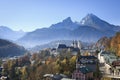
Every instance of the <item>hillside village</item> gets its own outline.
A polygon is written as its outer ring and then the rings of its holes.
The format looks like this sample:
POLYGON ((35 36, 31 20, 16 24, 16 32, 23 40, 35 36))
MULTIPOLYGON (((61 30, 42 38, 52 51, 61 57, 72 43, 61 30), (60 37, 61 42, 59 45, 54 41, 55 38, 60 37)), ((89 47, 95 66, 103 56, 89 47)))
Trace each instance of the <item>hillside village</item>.
POLYGON ((104 46, 98 46, 98 44, 97 44, 93 46, 83 46, 81 42, 76 40, 74 40, 71 44, 71 46, 67 46, 66 44, 60 44, 60 43, 54 48, 49 48, 45 49, 33 54, 28 53, 23 56, 9 58, 5 58, 1 60, 2 64, 1 65, 0 72, 0 76, 1 76, 0 80, 13 80, 11 79, 18 80, 113 80, 111 79, 119 80, 120 78, 120 58, 111 52, 107 51, 106 51, 104 46))
POLYGON ((0 0, 0 80, 120 80, 120 8, 120 0, 0 0))

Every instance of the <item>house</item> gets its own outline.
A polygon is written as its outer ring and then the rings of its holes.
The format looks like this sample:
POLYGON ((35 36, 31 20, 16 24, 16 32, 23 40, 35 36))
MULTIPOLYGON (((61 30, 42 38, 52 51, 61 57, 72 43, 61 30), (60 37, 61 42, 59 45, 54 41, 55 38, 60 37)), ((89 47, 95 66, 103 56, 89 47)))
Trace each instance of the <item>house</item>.
POLYGON ((72 74, 72 78, 78 80, 92 80, 93 78, 93 71, 94 73, 97 69, 97 65, 98 61, 97 57, 96 57, 92 55, 88 56, 79 56, 76 60, 76 70, 74 70, 74 72, 72 74))
POLYGON ((112 53, 104 51, 102 51, 98 54, 98 58, 101 64, 102 63, 106 63, 111 65, 113 61, 116 61, 117 59, 116 55, 115 55, 112 53))
POLYGON ((53 54, 58 53, 56 54, 61 54, 63 50, 68 50, 68 47, 64 44, 58 44, 58 47, 56 48, 56 52, 53 54))
POLYGON ((53 74, 55 75, 51 74, 46 74, 42 77, 44 77, 44 80, 60 80, 64 78, 67 78, 67 76, 63 74, 53 74))
POLYGON ((92 55, 93 56, 89 55, 91 56, 79 56, 81 57, 77 58, 76 63, 76 68, 78 68, 84 65, 85 66, 89 68, 94 72, 96 71, 97 66, 96 66, 98 62, 98 61, 97 57, 96 57, 92 55))
POLYGON ((63 80, 74 80, 76 79, 65 78, 60 79, 63 80))
POLYGON ((55 56, 59 54, 60 53, 58 53, 56 48, 52 48, 51 50, 50 48, 50 54, 55 56))
POLYGON ((77 55, 78 51, 79 52, 81 48, 80 42, 76 42, 78 41, 74 42, 73 42, 72 46, 68 46, 65 44, 58 44, 57 48, 52 48, 50 51, 51 54, 55 55, 55 56, 59 54, 63 51, 65 50, 66 51, 72 52, 71 53, 72 56, 77 55))
POLYGON ((1 75, 0 80, 8 80, 10 79, 6 76, 2 76, 1 75))
POLYGON ((113 69, 112 68, 110 69, 112 73, 113 72, 114 75, 119 75, 120 76, 120 60, 117 60, 112 62, 113 69), (113 70, 113 71, 112 71, 113 70))
POLYGON ((45 80, 53 80, 53 74, 47 74, 43 75, 44 79, 45 80))
POLYGON ((81 66, 81 67, 76 69, 72 74, 72 79, 79 80, 89 80, 93 79, 93 74, 92 70, 85 66, 81 66))
POLYGON ((64 44, 59 44, 57 48, 58 49, 66 49, 68 47, 64 44))
POLYGON ((80 49, 76 47, 77 48, 70 46, 69 45, 68 49, 71 53, 72 56, 74 56, 78 54, 79 51, 80 53, 80 49))

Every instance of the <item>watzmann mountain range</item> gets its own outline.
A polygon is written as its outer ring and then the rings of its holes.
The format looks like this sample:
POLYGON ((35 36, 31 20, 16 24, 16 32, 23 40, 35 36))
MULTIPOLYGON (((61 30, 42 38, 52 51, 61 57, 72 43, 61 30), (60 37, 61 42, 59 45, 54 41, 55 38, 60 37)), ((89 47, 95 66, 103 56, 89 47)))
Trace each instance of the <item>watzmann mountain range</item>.
MULTIPOLYGON (((46 28, 37 29, 34 31, 30 32, 26 32, 26 33, 21 31, 17 32, 13 31, 12 30, 8 32, 5 34, 2 33, 1 30, 2 30, 0 27, 0 30, 1 34, 4 34, 2 35, 0 35, 0 38, 8 39, 9 40, 13 40, 21 44, 29 46, 32 45, 38 45, 46 43, 53 41, 60 40, 80 40, 84 42, 95 42, 102 37, 106 36, 109 37, 113 36, 115 33, 120 31, 120 26, 116 26, 105 21, 96 16, 97 15, 91 14, 87 14, 81 21, 77 22, 73 22, 71 19, 71 17, 69 17, 58 23, 54 24, 53 23, 50 27, 46 28), (7 37, 7 38, 5 37, 6 35, 7 37), (13 38, 14 36, 14 40, 13 38), (9 33, 10 32, 12 33, 9 33)), ((4 30, 3 31, 3 32, 7 30, 6 29, 4 30)))

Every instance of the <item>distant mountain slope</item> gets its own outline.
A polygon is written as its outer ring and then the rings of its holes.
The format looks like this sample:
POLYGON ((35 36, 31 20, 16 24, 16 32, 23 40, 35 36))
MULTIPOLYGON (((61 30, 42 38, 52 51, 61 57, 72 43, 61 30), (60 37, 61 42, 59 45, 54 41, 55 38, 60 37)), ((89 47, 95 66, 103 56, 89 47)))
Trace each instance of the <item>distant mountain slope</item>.
POLYGON ((23 44, 28 46, 29 48, 31 44, 33 46, 40 44, 38 45, 43 44, 46 42, 47 43, 51 41, 60 40, 80 40, 84 42, 95 42, 102 37, 106 36, 108 37, 112 36, 118 31, 120 31, 120 26, 118 26, 112 25, 105 21, 104 21, 96 16, 92 14, 89 14, 83 18, 80 22, 81 23, 72 22, 71 18, 69 17, 64 20, 63 21, 56 24, 52 25, 48 28, 46 28, 38 29, 32 32, 27 33, 27 34, 20 39, 18 41, 23 44))
POLYGON ((71 20, 71 17, 69 17, 63 20, 63 21, 56 24, 51 25, 50 28, 55 29, 66 29, 73 30, 79 27, 79 24, 75 23, 71 20))
POLYGON ((12 56, 16 56, 24 54, 26 51, 24 48, 13 43, 6 40, 0 39, 0 57, 6 57, 10 56, 8 57, 12 56))
POLYGON ((25 32, 21 31, 14 31, 9 28, 5 26, 0 26, 0 38, 5 39, 12 40, 16 40, 20 38, 24 35, 25 35, 25 32))
POLYGON ((55 29, 49 28, 51 29, 47 28, 42 28, 44 29, 38 29, 32 32, 26 34, 25 36, 18 40, 18 44, 19 43, 27 47, 32 47, 36 45, 43 44, 47 43, 51 41, 59 40, 64 39, 62 40, 67 39, 69 40, 70 33, 71 31, 67 29, 55 29))
POLYGON ((75 39, 80 40, 82 40, 84 42, 94 42, 98 40, 100 38, 106 34, 104 33, 103 33, 99 30, 96 29, 89 26, 80 26, 80 27, 72 31, 72 33, 71 37, 73 37, 73 39, 77 40, 75 39))
POLYGON ((56 40, 58 41, 53 41, 46 44, 40 45, 38 45, 32 48, 30 48, 30 51, 37 51, 47 48, 57 48, 58 44, 66 44, 68 46, 72 46, 70 45, 74 42, 71 40, 56 40))

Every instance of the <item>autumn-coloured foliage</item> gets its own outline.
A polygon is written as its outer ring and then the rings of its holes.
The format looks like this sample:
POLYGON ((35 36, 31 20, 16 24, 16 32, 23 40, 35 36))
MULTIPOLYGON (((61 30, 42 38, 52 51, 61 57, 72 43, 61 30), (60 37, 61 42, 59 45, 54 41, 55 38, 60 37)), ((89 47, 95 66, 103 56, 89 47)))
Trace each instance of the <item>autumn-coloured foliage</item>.
POLYGON ((112 37, 110 44, 110 48, 115 52, 117 56, 120 56, 120 33, 119 32, 117 33, 116 34, 114 37, 112 37))
POLYGON ((117 32, 114 36, 110 38, 104 37, 99 40, 98 39, 97 46, 99 45, 100 46, 104 46, 105 48, 105 50, 115 53, 117 56, 120 56, 120 32, 117 32))
POLYGON ((77 58, 76 56, 72 56, 70 52, 66 50, 67 51, 61 51, 61 55, 57 56, 50 55, 49 51, 44 50, 37 53, 31 55, 33 56, 25 55, 24 56, 14 60, 9 60, 5 63, 3 64, 4 70, 2 72, 3 75, 7 75, 10 79, 11 80, 43 80, 43 75, 48 74, 53 74, 60 73, 70 76, 75 68, 76 58, 77 58))

